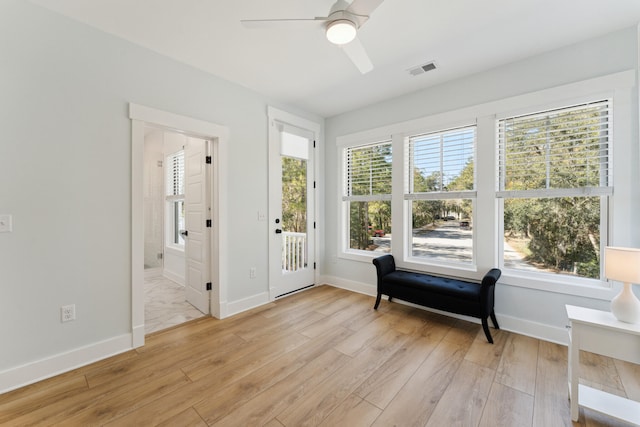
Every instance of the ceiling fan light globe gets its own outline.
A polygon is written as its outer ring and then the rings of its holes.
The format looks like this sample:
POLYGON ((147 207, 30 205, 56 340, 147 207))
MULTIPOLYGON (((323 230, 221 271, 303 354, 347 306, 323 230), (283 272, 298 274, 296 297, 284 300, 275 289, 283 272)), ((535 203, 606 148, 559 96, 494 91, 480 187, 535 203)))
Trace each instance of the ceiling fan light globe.
POLYGON ((326 31, 326 36, 329 41, 334 44, 339 45, 343 45, 349 43, 355 39, 357 30, 354 22, 346 19, 340 19, 332 22, 328 24, 326 31))

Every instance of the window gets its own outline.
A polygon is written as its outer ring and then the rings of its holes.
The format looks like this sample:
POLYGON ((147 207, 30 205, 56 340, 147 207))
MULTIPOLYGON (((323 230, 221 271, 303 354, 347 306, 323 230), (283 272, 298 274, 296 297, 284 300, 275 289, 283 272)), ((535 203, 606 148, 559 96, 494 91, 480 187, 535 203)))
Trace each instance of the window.
POLYGON ((351 250, 390 252, 391 240, 391 210, 392 154, 391 140, 378 143, 344 149, 344 184, 342 200, 345 206, 347 218, 347 248, 351 250))
POLYGON ((502 257, 505 268, 560 274, 596 279, 601 279, 600 263, 602 250, 601 242, 606 242, 608 196, 612 194, 609 176, 611 126, 610 119, 610 101, 599 101, 540 113, 502 119, 498 121, 499 166, 497 196, 503 199, 502 222, 504 233, 502 257))
POLYGON ((406 171, 404 199, 408 205, 409 219, 409 235, 408 239, 410 256, 435 261, 473 263, 473 207, 476 196, 474 172, 474 156, 476 137, 476 127, 472 126, 440 132, 409 137, 406 142, 406 171))
POLYGON ((166 193, 167 213, 166 217, 167 229, 167 245, 170 246, 184 247, 184 239, 181 233, 185 230, 184 177, 184 152, 182 150, 167 156, 166 179, 166 193))

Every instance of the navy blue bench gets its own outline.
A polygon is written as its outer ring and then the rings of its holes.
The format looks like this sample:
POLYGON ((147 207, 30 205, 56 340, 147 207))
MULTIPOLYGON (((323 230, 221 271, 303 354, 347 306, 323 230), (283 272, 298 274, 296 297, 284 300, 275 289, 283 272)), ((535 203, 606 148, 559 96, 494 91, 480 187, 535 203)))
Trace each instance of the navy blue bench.
POLYGON ((388 296, 390 301, 395 298, 423 306, 458 314, 480 318, 484 332, 489 343, 494 343, 488 326, 488 317, 490 317, 495 329, 499 329, 494 310, 494 291, 496 283, 502 272, 496 268, 491 269, 484 277, 481 283, 477 283, 396 269, 395 262, 392 255, 384 255, 373 260, 377 273, 377 296, 374 309, 378 308, 383 294, 388 296))

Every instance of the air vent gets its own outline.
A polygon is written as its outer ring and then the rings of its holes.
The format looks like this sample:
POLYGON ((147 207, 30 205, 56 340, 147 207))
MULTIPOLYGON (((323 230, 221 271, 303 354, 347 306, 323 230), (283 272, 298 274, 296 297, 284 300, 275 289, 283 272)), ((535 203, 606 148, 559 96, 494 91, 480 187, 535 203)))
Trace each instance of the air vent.
POLYGON ((408 70, 409 74, 413 76, 415 76, 426 73, 427 72, 436 69, 436 67, 435 62, 431 61, 431 62, 414 67, 408 70))

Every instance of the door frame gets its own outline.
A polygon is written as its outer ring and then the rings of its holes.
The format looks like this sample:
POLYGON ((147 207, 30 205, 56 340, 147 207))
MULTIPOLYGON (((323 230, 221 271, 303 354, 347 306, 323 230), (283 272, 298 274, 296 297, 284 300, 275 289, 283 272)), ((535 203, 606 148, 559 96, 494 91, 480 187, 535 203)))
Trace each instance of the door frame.
MULTIPOLYGON (((320 124, 276 108, 268 105, 267 110, 269 131, 268 135, 269 157, 271 154, 271 147, 274 142, 272 138, 279 138, 277 130, 277 123, 281 123, 308 131, 313 134, 313 139, 315 143, 315 151, 313 157, 313 175, 312 179, 316 182, 315 190, 312 195, 314 203, 313 219, 316 223, 316 228, 310 231, 314 233, 314 260, 310 261, 319 264, 318 260, 320 247, 319 230, 321 225, 319 220, 320 216, 320 188, 318 181, 318 174, 320 162, 320 154, 319 145, 321 138, 321 132, 322 128, 320 124)), ((278 295, 274 287, 271 282, 271 278, 274 277, 272 255, 270 248, 268 249, 269 257, 268 263, 269 269, 269 300, 274 301, 278 295)), ((269 246, 271 241, 271 234, 273 230, 276 208, 269 199, 268 213, 268 224, 269 246)), ((320 276, 318 267, 314 271, 314 283, 317 284, 320 276)), ((269 170, 269 193, 271 193, 271 188, 274 183, 269 170)))
POLYGON ((212 172, 209 184, 212 209, 212 230, 210 244, 212 289, 210 296, 211 315, 217 318, 226 318, 227 282, 228 225, 225 208, 227 204, 226 179, 227 152, 229 133, 228 127, 136 104, 129 103, 129 117, 131 121, 132 154, 131 163, 132 182, 131 197, 131 269, 132 347, 136 348, 144 345, 145 336, 144 327, 144 246, 143 201, 144 139, 144 127, 152 127, 174 132, 184 133, 188 135, 212 141, 212 172))

